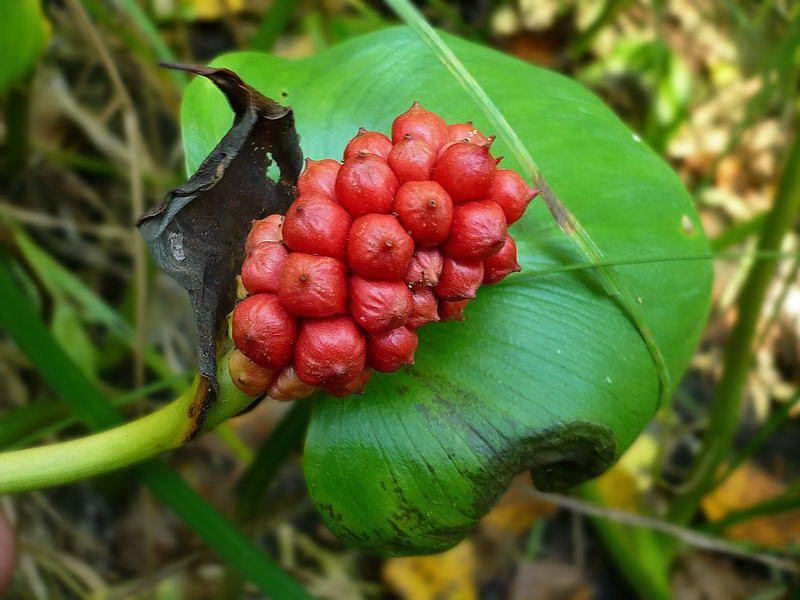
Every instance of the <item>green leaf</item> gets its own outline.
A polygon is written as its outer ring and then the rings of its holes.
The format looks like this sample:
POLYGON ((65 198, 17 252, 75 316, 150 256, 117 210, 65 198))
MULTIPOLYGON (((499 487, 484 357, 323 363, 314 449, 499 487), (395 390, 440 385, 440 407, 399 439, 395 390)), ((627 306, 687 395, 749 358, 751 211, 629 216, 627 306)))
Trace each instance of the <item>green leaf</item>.
MULTIPOLYGON (((375 375, 364 396, 316 401, 305 446, 305 468, 310 493, 333 532, 361 549, 384 554, 432 553, 453 546, 488 511, 515 473, 531 468, 538 488, 561 489, 597 475, 611 464, 650 420, 658 406, 659 378, 646 345, 615 297, 609 297, 591 270, 556 273, 482 289, 466 311, 467 322, 430 325, 421 330, 415 366, 390 375, 375 375)), ((443 38, 506 117, 556 194, 586 228, 607 260, 705 254, 710 251, 690 198, 674 173, 595 96, 569 79, 453 37, 443 38)), ((223 55, 215 64, 230 68, 267 96, 281 98, 293 107, 304 153, 311 158, 340 157, 344 146, 359 126, 388 132, 392 119, 416 100, 451 122, 471 120, 486 133, 493 133, 481 111, 420 39, 407 28, 394 28, 352 40, 306 60, 289 61, 256 52, 223 55)), ((708 313, 711 264, 692 261, 619 266, 620 280, 636 300, 676 382, 685 368, 708 313)), ((188 171, 193 172, 231 125, 231 113, 216 90, 203 81, 194 81, 187 90, 182 117, 188 171)), ((513 229, 524 272, 584 261, 541 205, 537 203, 513 229)), ((492 148, 508 168, 520 168, 500 139, 492 148)))
POLYGON ((40 0, 16 0, 9 2, 4 2, 0 15, 0 94, 4 93, 7 89, 25 76, 35 63, 44 47, 49 28, 42 12, 40 0))
POLYGON ((83 326, 76 310, 69 302, 60 300, 55 302, 51 326, 52 332, 57 341, 62 345, 69 356, 89 378, 94 377, 97 357, 93 343, 83 326))

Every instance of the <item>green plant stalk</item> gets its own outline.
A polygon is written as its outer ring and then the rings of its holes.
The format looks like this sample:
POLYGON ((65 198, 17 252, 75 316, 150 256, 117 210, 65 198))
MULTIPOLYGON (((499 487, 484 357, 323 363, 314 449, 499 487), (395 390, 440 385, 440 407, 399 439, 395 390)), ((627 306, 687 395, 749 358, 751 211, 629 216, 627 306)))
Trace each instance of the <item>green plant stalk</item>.
MULTIPOLYGON (((592 523, 600 535, 606 548, 628 582, 641 598, 652 600, 668 600, 671 596, 668 574, 669 568, 669 557, 663 552, 662 537, 649 530, 619 523, 602 517, 591 517, 592 523)), ((606 504, 595 482, 587 482, 579 488, 580 495, 585 499, 599 505, 606 504)))
MULTIPOLYGON (((592 262, 601 264, 604 259, 603 253, 580 222, 556 196, 547 183, 532 157, 503 114, 477 81, 415 7, 407 0, 386 0, 388 4, 401 19, 415 31, 478 106, 507 145, 527 175, 541 191, 541 197, 559 227, 578 252, 592 262)), ((664 405, 668 404, 672 386, 669 370, 660 348, 644 318, 641 310, 616 269, 611 266, 598 266, 596 272, 599 280, 608 295, 617 299, 639 334, 653 361, 659 381, 659 404, 664 405)))
MULTIPOLYGON (((675 498, 669 513, 670 519, 679 523, 687 523, 696 512, 702 498, 715 483, 718 469, 728 455, 738 424, 747 376, 751 366, 753 355, 752 345, 766 295, 777 267, 777 259, 766 259, 754 263, 740 294, 738 304, 738 316, 726 348, 723 364, 723 372, 712 404, 708 430, 705 436, 698 460, 689 479, 693 484, 687 492, 675 498)), ((778 251, 786 234, 791 228, 800 211, 800 136, 796 136, 789 154, 774 203, 761 231, 757 248, 761 253, 778 251)))
MULTIPOLYGON (((190 389, 166 406, 144 417, 105 431, 69 441, 0 454, 0 495, 43 488, 75 481, 135 464, 186 443, 190 424, 188 414, 198 382, 197 377, 190 389)), ((222 358, 219 371, 220 389, 219 399, 202 430, 207 431, 249 406, 253 399, 239 392, 231 382, 227 369, 227 358, 222 358)))
MULTIPOLYGON (((0 450, 23 448, 46 435, 50 435, 79 422, 78 418, 72 414, 68 406, 49 399, 38 400, 26 405, 8 411, 0 415, 0 450)), ((163 389, 179 384, 184 387, 190 382, 192 373, 183 373, 142 387, 130 393, 123 394, 110 400, 114 405, 120 407, 137 401, 163 389)))
POLYGON ((2 175, 4 180, 10 181, 20 173, 24 166, 27 158, 29 142, 28 135, 28 119, 31 90, 31 82, 30 77, 26 77, 24 81, 10 89, 6 98, 5 115, 6 134, 5 147, 5 158, 2 175))
POLYGON ((776 411, 771 416, 759 429, 739 452, 735 454, 726 464, 724 470, 717 479, 715 483, 715 487, 721 485, 728 476, 741 464, 752 457, 758 450, 790 417, 791 410, 800 402, 800 391, 794 397, 784 404, 776 411))
POLYGON ((256 517, 264 503, 269 487, 281 466, 293 450, 299 446, 307 427, 310 416, 312 399, 306 398, 295 402, 272 433, 260 447, 253 461, 237 482, 235 490, 236 498, 235 513, 238 521, 245 522, 256 517))

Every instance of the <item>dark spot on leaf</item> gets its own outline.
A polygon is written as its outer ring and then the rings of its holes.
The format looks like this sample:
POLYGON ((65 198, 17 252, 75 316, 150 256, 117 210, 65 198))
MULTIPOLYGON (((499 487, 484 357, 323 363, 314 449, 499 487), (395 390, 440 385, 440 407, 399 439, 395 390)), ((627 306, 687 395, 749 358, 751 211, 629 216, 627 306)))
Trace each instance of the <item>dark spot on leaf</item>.
POLYGON ((199 432, 209 409, 215 401, 218 388, 216 377, 217 337, 225 330, 220 326, 235 304, 236 277, 244 257, 244 241, 252 221, 273 213, 284 213, 296 193, 296 182, 302 166, 302 157, 291 109, 265 97, 228 69, 183 65, 165 65, 199 74, 211 80, 225 95, 235 115, 232 127, 186 183, 168 194, 165 202, 143 215, 138 225, 158 265, 188 291, 194 308, 198 335, 199 370, 209 386, 208 392, 199 397, 204 404, 191 406, 192 436, 199 432), (280 170, 280 179, 276 183, 266 176, 272 155, 280 170))

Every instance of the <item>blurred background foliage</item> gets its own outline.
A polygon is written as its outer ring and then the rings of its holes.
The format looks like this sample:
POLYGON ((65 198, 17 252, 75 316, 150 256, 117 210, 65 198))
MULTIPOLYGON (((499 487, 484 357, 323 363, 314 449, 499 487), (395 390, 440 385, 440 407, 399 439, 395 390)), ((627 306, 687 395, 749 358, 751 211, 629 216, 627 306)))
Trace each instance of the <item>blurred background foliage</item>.
MULTIPOLYGON (((466 542, 439 556, 381 560, 345 548, 325 530, 306 497, 296 442, 308 410, 269 402, 167 457, 170 465, 222 514, 233 515, 254 543, 318 598, 497 599, 622 598, 648 594, 636 572, 650 568, 678 598, 783 598, 795 593, 800 547, 800 411, 800 260, 781 260, 762 303, 735 445, 719 485, 702 499, 702 512, 684 528, 661 519, 665 496, 679 494, 708 424, 709 407, 733 323, 742 310, 739 293, 754 262, 742 255, 753 248, 772 203, 799 122, 800 4, 786 0, 759 2, 667 0, 431 0, 417 4, 435 26, 573 77, 603 97, 629 126, 676 169, 694 198, 716 251, 736 255, 715 261, 714 309, 695 358, 673 399, 617 466, 577 497, 547 496, 531 491, 528 476, 522 476, 466 542), (679 558, 670 569, 652 557, 648 544, 680 544, 679 558), (665 534, 644 541, 641 530, 665 534)), ((194 364, 191 314, 185 294, 151 265, 132 223, 185 178, 177 120, 185 75, 156 68, 157 59, 201 64, 233 48, 270 51, 285 57, 305 57, 351 37, 398 23, 382 3, 354 0, 6 0, 0 7, 0 182, 0 256, 55 338, 90 381, 132 418, 146 413, 184 387, 194 364)), ((244 582, 183 523, 126 474, 113 474, 82 483, 0 499, 0 519, 15 527, 20 552, 5 596, 12 598, 189 598, 260 597, 260 591, 244 582)), ((83 426, 37 376, 37 367, 8 336, 0 335, 0 448, 9 449, 83 434, 83 426)), ((12 554, 0 539, 0 596, 12 554)), ((781 245, 787 253, 800 250, 797 220, 781 245)), ((0 537, 10 539, 0 522, 0 537)))

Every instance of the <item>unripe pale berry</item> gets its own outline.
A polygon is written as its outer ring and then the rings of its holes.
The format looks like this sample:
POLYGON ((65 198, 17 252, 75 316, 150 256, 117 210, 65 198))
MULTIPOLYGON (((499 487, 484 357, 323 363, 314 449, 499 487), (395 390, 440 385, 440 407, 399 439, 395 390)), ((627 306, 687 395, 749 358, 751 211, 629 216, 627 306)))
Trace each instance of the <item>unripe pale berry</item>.
POLYGON ((444 241, 450 233, 453 214, 453 203, 446 191, 437 183, 433 181, 410 181, 403 184, 397 191, 394 208, 402 225, 410 234, 416 243, 422 247, 434 246, 444 241))
POLYGON ((418 337, 416 332, 406 327, 400 327, 383 333, 369 336, 366 350, 367 364, 375 370, 387 373, 395 371, 404 366, 414 364, 414 356, 418 343, 418 337))
POLYGON ((297 198, 287 212, 283 227, 284 242, 292 251, 328 256, 343 260, 345 258, 347 237, 353 219, 342 206, 323 195, 314 194, 297 198))
POLYGON ((291 361, 297 331, 296 320, 284 307, 276 295, 270 293, 253 295, 238 303, 233 311, 232 336, 236 346, 251 360, 262 367, 269 369, 276 369, 288 365, 291 361))
POLYGON ((361 127, 357 134, 347 145, 344 152, 343 159, 345 160, 362 152, 374 154, 385 160, 386 160, 392 148, 392 142, 382 133, 367 130, 361 127))
POLYGON ((294 364, 295 370, 300 380, 310 385, 338 387, 345 385, 359 376, 365 367, 365 341, 364 334, 349 315, 318 319, 305 319, 301 323, 295 349, 294 364))
POLYGON ((267 391, 267 395, 275 400, 284 401, 290 401, 304 398, 316 391, 317 387, 302 382, 297 375, 294 367, 290 365, 281 370, 272 384, 267 391))
POLYGON ((510 274, 521 270, 520 266, 517 261, 517 248, 515 242, 511 236, 507 234, 504 244, 498 253, 483 262, 484 270, 483 284, 496 284, 510 274))
POLYGON ((242 279, 241 274, 236 276, 236 299, 239 300, 246 298, 249 294, 243 283, 242 279))
POLYGON ((414 102, 410 109, 397 117, 392 124, 392 140, 395 144, 401 141, 408 134, 426 141, 434 151, 438 151, 440 147, 448 141, 448 130, 445 121, 437 115, 423 108, 418 102, 414 102))
POLYGON ((433 179, 439 183, 449 194, 454 204, 483 198, 488 193, 496 171, 495 161, 491 156, 487 147, 464 142, 458 142, 446 149, 439 157, 433 171, 433 179))
POLYGON ((304 317, 327 317, 347 312, 346 305, 348 294, 347 269, 342 261, 329 257, 297 252, 293 252, 288 255, 279 285, 278 296, 285 307, 294 315, 304 317))
POLYGON ((263 395, 271 385, 278 375, 278 369, 266 369, 258 365, 252 361, 239 350, 235 349, 230 355, 228 360, 229 372, 232 381, 237 388, 245 394, 252 397, 257 397, 263 395))
POLYGON ((436 286, 439 282, 443 266, 443 258, 441 252, 437 249, 433 248, 431 249, 419 249, 414 252, 408 271, 404 279, 409 288, 413 290, 418 290, 423 288, 436 286))
POLYGON ((425 140, 408 135, 395 144, 388 156, 387 163, 394 172, 400 182, 411 181, 422 181, 429 180, 438 155, 425 140))
POLYGON ((362 152, 347 159, 339 172, 336 182, 336 197, 340 204, 354 217, 375 213, 387 214, 392 212, 394 195, 398 185, 398 179, 385 160, 375 155, 362 152))
POLYGON ((344 397, 355 394, 363 394, 365 388, 374 371, 370 368, 367 367, 352 381, 342 386, 334 387, 326 387, 325 391, 329 394, 336 397, 344 397))
POLYGON ((408 269, 414 249, 413 239, 409 236, 394 216, 381 214, 368 214, 355 219, 351 228, 348 240, 347 254, 348 264, 353 271, 363 277, 378 279, 403 279, 408 269))
POLYGON ((530 201, 538 194, 538 190, 527 185, 523 178, 514 171, 506 169, 498 169, 488 193, 487 199, 496 202, 503 210, 508 225, 518 221, 524 213, 530 201))
POLYGON ((451 302, 475 298, 476 291, 482 283, 483 277, 483 263, 479 261, 462 261, 444 256, 442 273, 438 285, 433 288, 435 293, 440 299, 451 302))
POLYGON ((412 292, 412 311, 405 325, 411 329, 417 329, 430 322, 436 322, 440 320, 438 313, 438 302, 436 297, 431 289, 426 288, 412 292))
POLYGON ((464 311, 469 301, 470 300, 464 300, 460 301, 440 301, 438 309, 439 318, 441 322, 454 321, 464 321, 464 311))
POLYGON ((452 226, 450 235, 443 245, 442 250, 444 254, 458 259, 475 261, 484 260, 499 252, 503 245, 507 232, 505 216, 500 206, 495 202, 484 200, 464 203, 454 206, 452 226))
POLYGON ((478 145, 482 145, 486 144, 488 140, 471 122, 448 125, 449 140, 453 142, 466 141, 478 145))
POLYGON ((318 161, 314 161, 310 159, 306 159, 304 172, 298 177, 298 194, 301 196, 313 194, 320 194, 336 200, 335 188, 336 180, 342 164, 332 159, 326 159, 318 161))
POLYGON ((263 242, 282 242, 282 227, 284 220, 284 216, 279 214, 273 214, 263 219, 253 222, 245 243, 245 253, 249 252, 263 242))
POLYGON ((263 242, 247 254, 241 268, 241 275, 242 283, 247 291, 251 294, 270 292, 277 292, 281 275, 288 255, 286 248, 280 242, 263 242))
POLYGON ((350 278, 350 300, 349 307, 350 313, 356 323, 370 333, 378 333, 399 327, 405 324, 412 310, 412 298, 410 290, 401 280, 384 280, 366 279, 356 275, 350 278))

